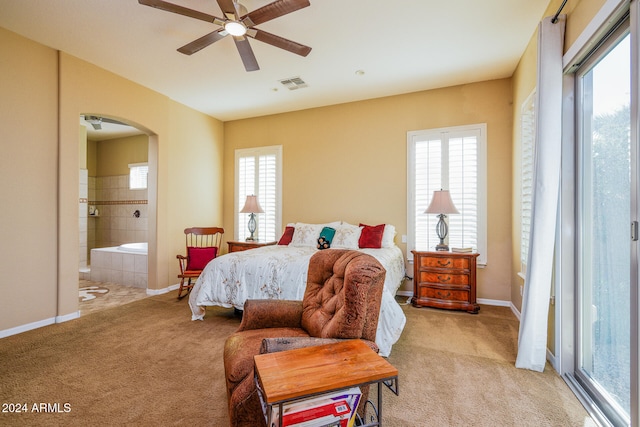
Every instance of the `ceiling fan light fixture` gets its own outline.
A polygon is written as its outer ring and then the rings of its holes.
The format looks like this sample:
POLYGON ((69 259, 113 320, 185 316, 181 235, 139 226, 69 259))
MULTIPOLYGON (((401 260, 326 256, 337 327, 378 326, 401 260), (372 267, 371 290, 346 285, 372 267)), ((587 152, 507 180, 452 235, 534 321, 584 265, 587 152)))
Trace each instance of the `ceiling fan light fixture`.
POLYGON ((246 34, 247 30, 247 29, 242 23, 234 21, 229 21, 225 23, 224 27, 227 32, 233 36, 242 36, 246 34))

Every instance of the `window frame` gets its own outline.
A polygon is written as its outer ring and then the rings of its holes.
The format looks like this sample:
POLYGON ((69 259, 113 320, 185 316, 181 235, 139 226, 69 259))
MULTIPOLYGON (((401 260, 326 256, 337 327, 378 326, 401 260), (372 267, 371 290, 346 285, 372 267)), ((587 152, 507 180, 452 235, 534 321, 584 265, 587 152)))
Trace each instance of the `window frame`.
MULTIPOLYGON (((237 240, 242 239, 240 231, 247 229, 247 222, 241 222, 239 218, 239 212, 244 204, 245 200, 240 201, 240 167, 239 163, 241 158, 254 157, 257 165, 260 156, 269 155, 274 155, 276 160, 275 195, 275 199, 273 240, 277 240, 280 236, 282 229, 282 145, 257 147, 240 149, 236 149, 234 163, 235 167, 234 176, 234 237, 237 240)), ((258 201, 260 201, 259 183, 258 170, 255 171, 256 179, 254 182, 254 194, 258 196, 258 201)), ((260 236, 260 219, 263 214, 257 214, 256 217, 257 224, 256 235, 260 236)), ((268 237, 267 240, 272 240, 268 237)))
MULTIPOLYGON (((412 263, 414 255, 410 252, 416 248, 415 225, 415 191, 416 187, 415 176, 415 160, 416 142, 427 139, 429 135, 453 134, 457 135, 474 133, 477 138, 477 195, 478 199, 477 206, 477 237, 478 267, 485 267, 488 261, 487 246, 487 166, 487 123, 474 124, 413 131, 407 132, 407 258, 412 263)), ((435 234, 435 229, 428 231, 435 234)), ((448 160, 447 156, 443 156, 443 158, 448 160)))
POLYGON ((128 164, 129 170, 129 190, 143 190, 148 189, 148 181, 149 167, 147 162, 143 162, 141 163, 134 163, 128 164), (135 186, 137 187, 132 186, 132 181, 141 176, 142 175, 136 171, 144 170, 142 169, 146 169, 146 177, 144 181, 144 186, 135 186))

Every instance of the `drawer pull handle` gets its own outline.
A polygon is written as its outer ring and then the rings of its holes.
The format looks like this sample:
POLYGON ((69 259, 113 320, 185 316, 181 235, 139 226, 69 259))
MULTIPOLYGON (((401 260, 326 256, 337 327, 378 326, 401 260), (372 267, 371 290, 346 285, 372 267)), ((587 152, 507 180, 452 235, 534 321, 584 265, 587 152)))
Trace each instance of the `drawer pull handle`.
POLYGON ((448 292, 441 291, 440 291, 437 292, 438 296, 439 297, 444 299, 452 297, 451 296, 451 292, 447 291, 448 292))
POLYGON ((451 276, 445 275, 447 276, 444 276, 438 275, 438 278, 439 282, 443 283, 444 282, 449 282, 451 280, 451 276))
POLYGON ((439 267, 440 266, 445 267, 450 265, 451 264, 451 260, 446 260, 448 261, 444 262, 440 260, 438 260, 439 267))

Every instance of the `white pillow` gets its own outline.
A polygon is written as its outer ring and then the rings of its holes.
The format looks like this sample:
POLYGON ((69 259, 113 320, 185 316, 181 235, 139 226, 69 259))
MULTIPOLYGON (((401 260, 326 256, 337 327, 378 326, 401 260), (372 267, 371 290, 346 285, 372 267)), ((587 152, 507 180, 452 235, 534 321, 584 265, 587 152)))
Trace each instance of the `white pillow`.
POLYGON ((344 223, 336 227, 335 226, 336 232, 331 244, 331 248, 342 249, 359 249, 359 240, 361 232, 361 227, 354 225, 344 223))
POLYGON ((316 224, 296 223, 291 243, 288 245, 295 247, 317 247, 317 240, 322 229, 324 225, 320 224, 316 224))
POLYGON ((381 245, 381 247, 391 247, 395 246, 394 240, 396 232, 395 227, 395 226, 388 224, 386 224, 384 230, 381 245))

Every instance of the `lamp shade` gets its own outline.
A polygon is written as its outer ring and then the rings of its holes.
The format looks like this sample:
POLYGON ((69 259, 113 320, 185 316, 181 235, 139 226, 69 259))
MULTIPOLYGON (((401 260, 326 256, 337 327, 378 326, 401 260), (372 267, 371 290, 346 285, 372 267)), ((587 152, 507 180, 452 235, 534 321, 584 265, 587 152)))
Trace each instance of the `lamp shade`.
POLYGON ((450 194, 449 190, 440 190, 438 191, 434 191, 434 193, 430 204, 424 213, 433 214, 458 214, 459 212, 453 203, 450 194))
POLYGON ((264 211, 259 204, 257 198, 257 196, 253 195, 248 195, 246 199, 244 207, 240 211, 240 213, 264 213, 264 211))

